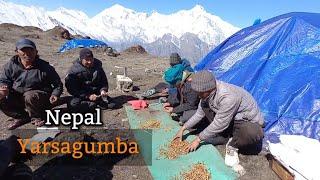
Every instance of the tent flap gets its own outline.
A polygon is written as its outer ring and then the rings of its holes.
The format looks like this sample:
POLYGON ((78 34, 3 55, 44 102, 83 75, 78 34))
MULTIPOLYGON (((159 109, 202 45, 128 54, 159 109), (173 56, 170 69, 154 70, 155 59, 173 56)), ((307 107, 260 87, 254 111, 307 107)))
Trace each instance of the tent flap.
POLYGON ((214 49, 195 67, 196 71, 204 69, 212 71, 218 79, 243 87, 251 93, 257 101, 265 117, 266 126, 265 130, 267 139, 269 135, 292 134, 304 135, 311 138, 320 139, 320 30, 320 14, 312 13, 289 13, 268 20, 256 25, 241 30, 230 37, 214 49))

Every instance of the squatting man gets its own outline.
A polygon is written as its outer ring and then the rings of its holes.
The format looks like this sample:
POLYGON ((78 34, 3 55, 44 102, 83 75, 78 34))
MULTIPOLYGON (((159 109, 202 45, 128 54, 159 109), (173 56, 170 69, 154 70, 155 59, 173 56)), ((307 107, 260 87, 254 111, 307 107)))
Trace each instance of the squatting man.
MULTIPOLYGON (((53 66, 39 57, 37 48, 34 42, 28 39, 20 39, 16 44, 15 55, 4 65, 3 70, 0 75, 0 110, 10 117, 7 121, 12 121, 7 129, 12 130, 30 122, 37 126, 50 125, 44 120, 54 116, 49 110, 56 106, 63 104, 64 102, 60 97, 63 90, 63 85, 58 74, 53 66)), ((108 95, 108 81, 100 60, 94 58, 92 51, 88 48, 84 48, 79 52, 79 57, 74 63, 68 72, 65 80, 66 88, 72 96, 71 101, 67 103, 69 110, 73 113, 87 113, 82 116, 79 114, 65 114, 59 115, 59 110, 55 110, 55 119, 59 116, 63 120, 70 120, 72 115, 74 122, 66 122, 62 124, 72 124, 73 129, 78 129, 75 127, 82 123, 89 124, 102 125, 100 119, 100 115, 97 115, 97 122, 93 123, 93 117, 92 112, 97 112, 96 108, 105 109, 110 108, 114 108, 115 104, 112 99, 108 95), (77 122, 76 117, 79 117, 77 122)))
POLYGON ((8 116, 11 123, 7 129, 12 130, 29 122, 31 122, 37 126, 41 126, 44 124, 44 120, 46 116, 45 110, 52 108, 58 104, 60 95, 62 94, 63 89, 63 85, 54 67, 50 65, 47 61, 40 59, 35 43, 28 39, 21 39, 16 44, 15 55, 5 64, 0 76, 0 109, 8 116))
POLYGON ((245 171, 239 163, 238 150, 242 150, 246 151, 250 150, 254 147, 260 146, 264 135, 262 127, 264 122, 264 119, 255 100, 247 91, 240 87, 220 81, 216 80, 214 76, 211 72, 204 70, 194 74, 191 84, 191 88, 198 93, 201 99, 196 112, 180 129, 174 138, 181 140, 185 130, 189 130, 202 120, 208 120, 210 124, 205 128, 187 148, 188 152, 196 150, 199 146, 201 141, 213 144, 213 145, 226 144, 225 164, 231 167, 241 175, 245 173, 245 171))

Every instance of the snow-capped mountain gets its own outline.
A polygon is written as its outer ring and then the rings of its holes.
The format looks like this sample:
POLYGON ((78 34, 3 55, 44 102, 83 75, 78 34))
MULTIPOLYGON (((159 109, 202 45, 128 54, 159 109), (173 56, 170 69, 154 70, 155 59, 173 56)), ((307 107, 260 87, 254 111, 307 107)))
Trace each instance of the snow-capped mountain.
POLYGON ((182 55, 188 59, 193 63, 201 57, 202 57, 207 54, 210 49, 210 46, 202 41, 197 37, 197 35, 190 33, 186 33, 179 38, 176 37, 171 34, 166 34, 161 38, 151 43, 143 45, 149 53, 154 54, 160 56, 168 56, 168 54, 175 52, 177 52, 182 55))
POLYGON ((33 26, 38 27, 44 30, 51 29, 56 25, 51 21, 51 20, 45 9, 38 7, 31 6, 29 7, 8 2, 2 1, 0 1, 0 23, 10 23, 22 26, 33 26))
POLYGON ((68 29, 72 34, 79 34, 84 35, 88 34, 87 28, 88 30, 88 24, 87 24, 90 19, 89 18, 86 14, 81 11, 73 10, 69 10, 62 7, 61 7, 54 11, 48 11, 47 13, 51 20, 55 24, 68 29))
POLYGON ((220 18, 205 11, 203 7, 198 5, 189 10, 182 10, 172 14, 166 15, 155 12, 149 14, 132 10, 117 4, 104 10, 100 13, 90 19, 84 12, 76 10, 72 10, 61 7, 54 11, 46 11, 44 8, 31 6, 30 7, 16 4, 6 1, 0 0, 0 23, 10 23, 23 26, 34 26, 46 30, 51 29, 55 26, 59 25, 69 30, 71 34, 79 34, 84 36, 88 36, 105 41, 121 49, 125 48, 133 44, 139 44, 147 46, 147 50, 156 55, 162 55, 167 56, 166 52, 178 51, 183 55, 190 54, 184 57, 191 58, 190 53, 183 53, 190 50, 181 49, 186 47, 193 50, 200 51, 196 57, 192 57, 193 60, 202 57, 211 48, 215 46, 240 29, 224 21, 220 18), (183 41, 183 39, 188 39, 197 42, 192 49, 189 41, 183 41), (166 50, 168 43, 173 47, 166 50), (173 38, 168 38, 169 34, 173 38))

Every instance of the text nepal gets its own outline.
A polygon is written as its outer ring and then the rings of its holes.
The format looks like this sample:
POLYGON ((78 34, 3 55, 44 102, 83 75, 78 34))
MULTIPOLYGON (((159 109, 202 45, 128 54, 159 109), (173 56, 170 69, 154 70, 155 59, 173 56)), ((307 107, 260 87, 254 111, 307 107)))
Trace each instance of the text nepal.
POLYGON ((60 114, 60 110, 53 110, 54 112, 50 110, 45 110, 46 112, 46 120, 45 125, 57 125, 57 126, 61 124, 67 126, 71 126, 72 131, 73 130, 78 130, 80 125, 93 126, 101 126, 103 125, 101 121, 101 111, 98 107, 95 110, 96 115, 96 119, 95 120, 95 115, 92 113, 84 113, 86 114, 78 113, 64 113, 60 114))

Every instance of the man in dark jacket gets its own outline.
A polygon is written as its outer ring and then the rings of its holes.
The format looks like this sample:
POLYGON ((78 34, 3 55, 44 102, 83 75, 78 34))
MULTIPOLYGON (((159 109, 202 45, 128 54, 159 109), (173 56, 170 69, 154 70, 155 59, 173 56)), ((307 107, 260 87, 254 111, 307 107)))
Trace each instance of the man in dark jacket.
POLYGON ((74 112, 79 112, 83 113, 92 111, 98 106, 101 108, 113 108, 115 104, 111 102, 111 99, 108 95, 108 81, 105 73, 102 67, 102 62, 99 60, 94 58, 91 49, 85 48, 80 51, 80 55, 79 59, 75 61, 73 65, 68 72, 65 81, 65 85, 68 91, 73 97, 69 104, 70 110, 74 112))
POLYGON ((191 77, 192 73, 188 71, 185 71, 185 70, 183 66, 184 65, 178 64, 170 68, 165 71, 164 76, 164 80, 169 84, 172 86, 176 87, 178 92, 169 94, 168 101, 168 102, 163 104, 164 109, 166 112, 173 113, 177 114, 179 117, 179 124, 181 125, 185 123, 189 118, 193 116, 197 109, 200 99, 197 92, 192 90, 191 87, 191 77))
POLYGON ((42 126, 46 117, 45 110, 50 109, 56 104, 63 90, 63 85, 58 74, 52 66, 47 62, 39 58, 36 46, 30 39, 21 39, 16 44, 16 55, 11 58, 9 62, 5 64, 0 76, 0 109, 8 116, 9 116, 12 123, 9 127, 10 130, 14 129, 28 122, 32 121, 37 126, 42 126))

